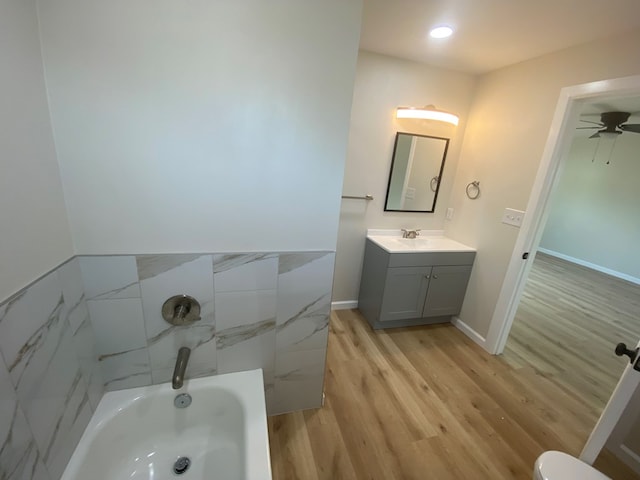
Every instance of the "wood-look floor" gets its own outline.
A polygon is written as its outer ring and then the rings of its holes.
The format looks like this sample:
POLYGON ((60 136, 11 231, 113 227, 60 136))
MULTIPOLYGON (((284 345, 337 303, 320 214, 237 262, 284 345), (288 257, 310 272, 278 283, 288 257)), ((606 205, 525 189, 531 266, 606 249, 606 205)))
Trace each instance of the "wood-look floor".
MULTIPOLYGON (((545 450, 556 449, 575 455, 579 453, 599 414, 596 400, 584 400, 583 395, 556 378, 557 371, 550 368, 547 354, 538 355, 545 363, 536 362, 535 353, 538 349, 524 339, 510 347, 504 357, 490 356, 450 324, 373 331, 356 310, 332 312, 325 384, 326 401, 323 408, 269 418, 273 480, 372 479, 530 479, 534 459, 545 450)), ((638 478, 609 458, 603 458, 598 467, 616 480, 638 478)), ((599 382, 604 375, 600 370, 592 381, 599 382)), ((567 349, 565 355, 574 355, 575 349, 567 349)), ((575 382, 580 388, 590 381, 575 382)), ((591 361, 599 350, 589 355, 591 361)))
POLYGON ((620 342, 635 346, 640 338, 640 286, 604 274, 542 253, 538 253, 528 279, 504 353, 504 358, 515 368, 530 365, 551 378, 560 388, 572 391, 582 396, 597 418, 611 394, 628 360, 614 355, 615 345, 620 342))

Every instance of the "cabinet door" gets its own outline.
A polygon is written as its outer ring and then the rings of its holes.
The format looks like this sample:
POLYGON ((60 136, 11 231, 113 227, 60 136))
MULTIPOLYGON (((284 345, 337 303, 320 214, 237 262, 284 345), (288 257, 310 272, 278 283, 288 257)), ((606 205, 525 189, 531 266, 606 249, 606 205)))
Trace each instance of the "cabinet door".
POLYGON ((428 317, 450 315, 454 315, 460 312, 472 266, 438 266, 432 268, 431 278, 424 306, 424 310, 421 316, 428 317))
POLYGON ((399 267, 388 269, 385 284, 380 315, 380 321, 386 321, 418 318, 422 317, 423 308, 428 287, 432 267, 399 267))

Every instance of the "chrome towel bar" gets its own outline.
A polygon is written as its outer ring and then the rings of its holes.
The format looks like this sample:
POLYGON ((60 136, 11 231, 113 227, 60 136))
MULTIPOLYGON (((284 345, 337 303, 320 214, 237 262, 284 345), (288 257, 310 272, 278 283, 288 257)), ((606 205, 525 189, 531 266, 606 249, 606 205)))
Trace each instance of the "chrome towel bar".
POLYGON ((374 197, 372 195, 368 195, 368 194, 364 196, 352 196, 344 195, 340 198, 345 199, 358 199, 370 201, 373 200, 374 197))

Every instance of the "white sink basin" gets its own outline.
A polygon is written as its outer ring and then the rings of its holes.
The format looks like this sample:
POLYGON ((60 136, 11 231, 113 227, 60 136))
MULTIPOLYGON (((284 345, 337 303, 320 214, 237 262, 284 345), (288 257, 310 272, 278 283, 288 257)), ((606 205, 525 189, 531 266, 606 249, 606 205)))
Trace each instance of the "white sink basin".
POLYGON ((366 237, 390 253, 406 253, 429 252, 473 252, 475 249, 443 236, 426 236, 413 239, 384 235, 369 235, 366 237))

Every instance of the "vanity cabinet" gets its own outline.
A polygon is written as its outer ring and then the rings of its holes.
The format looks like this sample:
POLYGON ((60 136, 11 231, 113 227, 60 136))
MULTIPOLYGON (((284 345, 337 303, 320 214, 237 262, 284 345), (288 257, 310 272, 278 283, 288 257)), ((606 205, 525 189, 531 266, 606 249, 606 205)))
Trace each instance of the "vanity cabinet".
POLYGON ((358 306, 361 312, 374 328, 384 328, 447 322, 455 315, 460 312, 475 255, 474 251, 447 252, 390 253, 367 238, 358 306))

